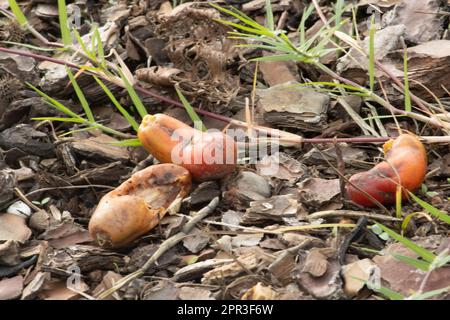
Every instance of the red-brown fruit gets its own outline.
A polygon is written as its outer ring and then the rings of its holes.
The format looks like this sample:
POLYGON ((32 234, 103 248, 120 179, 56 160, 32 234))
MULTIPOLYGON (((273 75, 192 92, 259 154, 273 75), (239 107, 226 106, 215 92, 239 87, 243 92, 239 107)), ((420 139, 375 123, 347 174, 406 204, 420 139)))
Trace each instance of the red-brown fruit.
POLYGON ((399 185, 403 188, 402 197, 403 199, 407 198, 407 191, 415 191, 420 187, 425 178, 427 166, 427 156, 425 148, 418 138, 414 135, 410 134, 402 134, 394 140, 390 140, 384 146, 385 155, 385 160, 366 172, 358 173, 351 177, 347 186, 347 194, 352 201, 357 204, 368 207, 373 207, 377 204, 363 193, 365 192, 384 205, 395 204, 397 187, 399 185))
POLYGON ((127 245, 156 226, 166 213, 168 208, 177 197, 182 198, 189 193, 191 186, 191 176, 187 170, 174 164, 161 164, 151 166, 136 173, 118 187, 104 196, 100 201, 89 222, 89 231, 92 238, 102 247, 122 247, 127 245))
POLYGON ((205 132, 195 129, 172 117, 163 114, 147 115, 143 120, 138 131, 138 136, 146 150, 162 163, 175 163, 187 169, 191 174, 194 180, 199 181, 204 181, 218 179, 225 177, 234 171, 237 163, 237 149, 235 141, 229 136, 220 132, 205 132))

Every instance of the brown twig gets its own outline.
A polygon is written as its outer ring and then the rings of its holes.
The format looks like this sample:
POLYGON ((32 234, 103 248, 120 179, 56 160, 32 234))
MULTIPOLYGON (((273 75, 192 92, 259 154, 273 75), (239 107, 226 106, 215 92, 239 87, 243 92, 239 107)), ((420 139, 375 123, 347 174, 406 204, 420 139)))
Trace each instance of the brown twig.
POLYGON ((40 211, 42 209, 35 205, 24 195, 20 189, 16 187, 14 190, 17 196, 25 203, 31 208, 36 211, 40 211))
POLYGON ((339 182, 341 194, 340 197, 341 197, 341 201, 344 202, 345 200, 345 187, 346 181, 341 177, 345 176, 345 163, 343 157, 342 151, 338 142, 334 144, 335 147, 337 164, 337 168, 340 172, 339 177, 339 182))

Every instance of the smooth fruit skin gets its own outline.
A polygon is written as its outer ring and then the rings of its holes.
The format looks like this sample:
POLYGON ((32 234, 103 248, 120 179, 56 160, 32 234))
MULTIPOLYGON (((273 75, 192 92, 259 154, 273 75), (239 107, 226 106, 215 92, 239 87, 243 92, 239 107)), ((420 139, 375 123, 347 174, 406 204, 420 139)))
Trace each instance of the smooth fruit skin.
POLYGON ((189 193, 191 186, 191 176, 187 170, 174 164, 162 164, 149 167, 134 174, 118 187, 104 196, 100 201, 89 222, 89 231, 91 236, 100 246, 116 248, 126 246, 139 237, 154 228, 165 214, 171 203, 178 197, 184 197, 189 193))
POLYGON ((211 180, 220 179, 230 174, 235 170, 237 161, 237 149, 236 144, 230 136, 220 132, 205 132, 195 129, 172 117, 163 114, 147 115, 143 120, 138 131, 138 137, 147 151, 162 163, 175 163, 187 169, 191 174, 194 180, 201 182, 211 180))
POLYGON ((384 205, 394 204, 396 200, 396 194, 397 186, 401 185, 403 189, 402 196, 403 199, 407 198, 407 191, 415 191, 420 187, 425 178, 427 166, 427 156, 425 148, 418 138, 414 135, 410 134, 402 134, 394 140, 390 140, 384 145, 385 157, 386 160, 378 164, 373 168, 366 172, 355 174, 350 178, 346 188, 348 197, 355 203, 367 207, 377 207, 376 203, 355 187, 356 186, 370 195, 379 202, 384 205))

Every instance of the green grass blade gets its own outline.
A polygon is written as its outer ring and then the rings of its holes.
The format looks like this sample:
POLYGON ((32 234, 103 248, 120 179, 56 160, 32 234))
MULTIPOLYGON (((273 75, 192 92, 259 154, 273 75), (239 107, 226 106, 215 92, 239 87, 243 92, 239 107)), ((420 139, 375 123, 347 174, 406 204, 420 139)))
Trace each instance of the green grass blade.
POLYGON ((322 86, 328 86, 332 87, 341 88, 358 92, 363 92, 363 89, 361 88, 355 87, 353 86, 340 83, 328 82, 324 81, 321 81, 317 82, 310 82, 297 84, 295 85, 302 86, 309 86, 313 85, 322 86))
POLYGON ((109 144, 116 146, 127 147, 137 147, 142 146, 142 144, 140 140, 136 138, 137 139, 128 139, 117 142, 110 142, 109 144))
POLYGON ((346 100, 341 97, 337 99, 337 101, 345 110, 348 114, 355 122, 361 129, 365 135, 372 135, 376 137, 380 137, 379 133, 377 132, 375 128, 363 120, 359 113, 354 110, 349 104, 346 100))
POLYGON ((97 27, 94 30, 93 35, 93 39, 95 39, 96 44, 96 48, 98 59, 103 67, 106 69, 106 63, 104 50, 102 42, 100 33, 97 27))
POLYGON ((18 23, 22 26, 27 24, 27 19, 21 9, 17 2, 14 0, 9 0, 9 5, 12 11, 16 18, 18 23))
POLYGON ((402 216, 402 188, 399 184, 396 189, 396 217, 400 219, 402 216))
POLYGON ((305 43, 306 39, 306 21, 310 16, 312 13, 314 9, 314 5, 312 4, 311 4, 306 8, 304 9, 303 13, 298 29, 300 40, 300 44, 301 44, 305 43))
MULTIPOLYGON (((259 42, 264 43, 270 46, 275 50, 285 51, 292 52, 292 47, 285 43, 278 41, 280 40, 264 37, 258 37, 256 38, 258 43, 255 43, 255 45, 259 43, 259 42)), ((231 31, 227 33, 231 36, 229 38, 242 40, 249 41, 255 40, 255 36, 254 35, 233 31, 231 31)))
POLYGON ((273 55, 255 58, 254 59, 250 59, 250 61, 288 61, 295 60, 300 61, 297 54, 282 54, 278 55, 273 55))
POLYGON ((392 300, 396 301, 397 300, 403 300, 406 298, 401 294, 385 287, 381 286, 381 287, 372 290, 379 292, 380 293, 389 299, 392 300))
POLYGON ((354 278, 363 282, 364 282, 367 287, 368 288, 376 292, 380 293, 386 297, 391 300, 404 300, 405 298, 403 295, 388 288, 379 285, 375 285, 373 282, 369 281, 364 281, 363 279, 356 277, 351 277, 354 278))
POLYGON ((428 216, 421 212, 415 212, 408 214, 403 220, 401 225, 401 229, 402 235, 403 235, 407 228, 409 224, 409 223, 414 216, 418 216, 420 215, 425 216, 429 217, 428 216))
POLYGON ((77 133, 83 132, 87 132, 93 130, 99 129, 99 126, 95 124, 93 124, 85 123, 89 126, 88 127, 74 130, 69 131, 64 133, 60 135, 59 136, 59 137, 63 137, 71 135, 77 133))
MULTIPOLYGON (((315 35, 317 36, 321 36, 322 40, 314 47, 312 51, 320 52, 321 51, 330 43, 330 39, 333 37, 334 33, 344 25, 346 24, 348 20, 345 20, 328 30, 324 28, 320 28, 322 29, 315 35)), ((335 50, 343 50, 343 48, 339 46, 338 48, 334 49, 335 50)))
POLYGON ((66 1, 64 0, 58 0, 58 7, 59 21, 62 39, 65 46, 69 46, 72 44, 72 40, 68 22, 67 11, 66 1))
POLYGON ((121 69, 119 69, 119 71, 122 81, 123 81, 130 96, 136 109, 141 117, 144 118, 148 113, 146 109, 138 95, 135 90, 126 77, 121 69))
POLYGON ((230 8, 233 13, 238 15, 240 16, 240 20, 256 28, 264 29, 268 29, 266 27, 260 24, 255 20, 246 14, 242 11, 238 10, 236 7, 232 6, 230 8))
POLYGON ((97 123, 91 123, 90 125, 103 131, 106 133, 117 136, 123 138, 128 138, 130 135, 121 132, 105 126, 97 123))
POLYGON ((179 89, 178 86, 175 86, 176 91, 178 95, 178 96, 186 110, 190 118, 196 125, 200 124, 200 126, 201 130, 205 132, 207 129, 204 125, 201 119, 187 100, 179 89))
MULTIPOLYGON (((319 31, 313 34, 310 38, 306 40, 303 46, 303 47, 308 49, 314 44, 315 44, 318 39, 318 38, 322 37, 326 38, 327 44, 329 43, 329 39, 332 37, 334 32, 342 26, 346 22, 341 22, 341 24, 337 25, 333 28, 329 30, 326 26, 322 26, 319 30, 319 31), (325 33, 329 33, 327 37, 323 37, 325 33)), ((331 22, 334 20, 333 17, 328 21, 331 22)))
POLYGON ((381 224, 377 223, 376 224, 393 238, 401 243, 416 253, 429 263, 432 263, 436 257, 433 253, 419 246, 410 240, 406 238, 403 237, 394 231, 388 228, 381 224))
POLYGON ((353 30, 357 41, 360 41, 360 37, 358 29, 357 16, 358 6, 356 5, 352 5, 352 18, 353 30))
MULTIPOLYGON (((261 49, 269 51, 279 51, 284 52, 288 54, 289 54, 293 53, 291 49, 281 49, 281 51, 278 47, 274 47, 269 45, 255 44, 248 43, 246 44, 241 44, 235 45, 235 47, 242 48, 248 48, 261 49)), ((237 39, 234 37, 228 37, 231 39, 237 39)), ((294 58, 297 58, 297 55, 293 55, 294 58)), ((257 59, 259 58, 254 58, 257 59)))
POLYGON ((66 136, 70 134, 81 132, 89 131, 97 129, 116 136, 123 138, 127 138, 130 136, 128 135, 108 127, 102 125, 98 123, 91 123, 87 121, 83 124, 87 126, 86 128, 83 128, 75 130, 70 131, 63 134, 60 136, 66 136))
POLYGON ((102 88, 103 90, 108 96, 114 105, 130 124, 137 133, 139 126, 139 125, 135 119, 130 115, 126 109, 122 107, 115 97, 106 85, 98 78, 94 76, 94 78, 97 82, 102 88))
MULTIPOLYGON (((381 135, 381 136, 386 137, 388 136, 388 134, 383 124, 375 106, 371 105, 368 101, 365 101, 367 107, 369 108, 370 112, 373 115, 367 120, 372 119, 374 120, 379 131, 381 135)), ((365 120, 367 119, 362 119, 365 120)))
POLYGON ((273 37, 273 34, 271 33, 266 29, 265 30, 257 29, 249 27, 232 22, 220 19, 215 19, 213 20, 219 23, 233 27, 236 29, 239 29, 247 32, 251 34, 258 35, 262 35, 270 37, 273 37))
POLYGON ((15 42, 9 41, 0 41, 0 43, 2 43, 12 45, 19 46, 31 49, 38 51, 48 52, 57 51, 61 49, 59 48, 48 48, 40 47, 28 44, 15 42))
POLYGON ((128 138, 129 135, 113 129, 97 123, 94 121, 90 121, 81 117, 66 107, 61 103, 44 93, 32 85, 28 83, 26 84, 38 93, 38 94, 42 96, 47 104, 61 112, 65 113, 72 118, 45 117, 35 118, 35 119, 40 121, 44 120, 48 120, 55 119, 55 121, 74 122, 82 124, 87 126, 91 129, 99 129, 107 133, 118 136, 124 138, 128 138))
POLYGON ((267 30, 265 27, 259 24, 255 21, 243 13, 238 10, 232 7, 233 11, 224 8, 214 3, 209 2, 209 4, 217 10, 221 12, 234 17, 244 23, 254 28, 254 29, 263 30, 267 30))
POLYGON ((31 119, 35 121, 52 121, 61 122, 80 123, 85 123, 86 121, 85 119, 73 118, 52 117, 35 117, 31 119))
POLYGON ((272 10, 271 0, 266 0, 265 8, 266 10, 266 24, 267 28, 273 31, 275 30, 274 23, 273 11, 272 10))
POLYGON ((82 117, 75 113, 58 101, 49 96, 29 83, 27 83, 27 85, 44 98, 46 103, 58 110, 73 118, 83 119, 82 117))
POLYGON ((426 272, 429 270, 430 266, 430 265, 428 262, 421 260, 416 259, 402 255, 397 254, 393 254, 393 255, 396 259, 414 267, 423 271, 426 272))
POLYGON ((78 43, 86 56, 88 56, 92 61, 96 62, 96 57, 94 53, 89 50, 81 37, 79 33, 75 28, 73 31, 73 32, 78 43))
POLYGON ((341 20, 342 20, 342 16, 345 10, 345 1, 343 0, 337 0, 334 6, 334 11, 336 19, 336 24, 340 24, 341 20))
POLYGON ((375 78, 375 44, 374 46, 375 40, 375 15, 372 15, 371 20, 369 35, 369 77, 370 89, 373 93, 374 90, 375 78))
POLYGON ((69 77, 72 85, 81 104, 88 120, 93 123, 95 120, 94 116, 88 102, 87 101, 73 74, 69 68, 66 68, 69 77))
POLYGON ((105 126, 98 123, 91 123, 87 121, 83 124, 87 126, 86 128, 83 128, 75 130, 70 131, 63 134, 60 136, 66 136, 75 133, 88 131, 95 130, 97 129, 116 136, 123 138, 127 138, 130 136, 126 134, 113 129, 105 126))
POLYGON ((413 194, 414 193, 409 192, 409 194, 414 201, 418 204, 424 209, 432 215, 448 224, 450 224, 450 216, 430 204, 422 200, 413 194))
POLYGON ((444 288, 430 291, 420 294, 414 294, 407 299, 409 300, 424 300, 432 297, 449 291, 450 290, 450 286, 444 288))
POLYGON ((409 85, 408 72, 408 58, 407 51, 405 48, 404 53, 404 85, 405 105, 405 111, 407 112, 411 112, 412 110, 411 98, 410 93, 409 85))

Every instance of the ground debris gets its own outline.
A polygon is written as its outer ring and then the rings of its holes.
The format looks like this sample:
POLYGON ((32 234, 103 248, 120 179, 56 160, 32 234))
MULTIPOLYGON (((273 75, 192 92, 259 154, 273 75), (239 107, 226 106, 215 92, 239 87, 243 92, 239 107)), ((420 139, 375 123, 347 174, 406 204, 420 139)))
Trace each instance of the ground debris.
POLYGON ((270 286, 265 286, 261 283, 257 283, 256 285, 249 290, 242 296, 241 300, 275 300, 277 296, 277 295, 270 286))
POLYGON ((81 273, 89 272, 95 270, 114 270, 118 267, 123 267, 125 263, 122 255, 104 250, 97 247, 85 245, 76 245, 61 249, 50 249, 46 256, 43 259, 41 268, 57 275, 69 277, 72 273, 72 268, 75 264, 81 273))
POLYGON ((213 296, 212 295, 211 291, 208 290, 200 287, 183 286, 180 289, 178 296, 181 300, 215 300, 213 296))
POLYGON ((299 183, 298 182, 299 192, 299 196, 303 204, 317 208, 321 207, 335 200, 340 193, 339 179, 330 180, 318 178, 308 178, 299 183))
MULTIPOLYGON (((418 255, 399 243, 395 243, 386 247, 384 251, 384 255, 374 257, 373 260, 380 270, 381 279, 386 282, 387 286, 391 289, 407 296, 417 292, 425 279, 426 273, 410 265, 400 261, 393 256, 394 254, 401 255, 412 258, 418 258, 418 255)), ((427 292, 443 288, 450 286, 450 267, 442 267, 431 273, 423 288, 423 292, 427 292)), ((440 236, 431 236, 433 237, 421 238, 414 242, 428 250, 435 251, 444 240, 448 242, 448 238, 440 236)), ((443 295, 448 296, 448 293, 443 295)))
POLYGON ((274 86, 268 89, 258 89, 256 92, 258 99, 259 112, 263 113, 264 120, 268 123, 282 127, 288 127, 299 128, 305 131, 321 131, 324 127, 330 98, 326 94, 318 92, 313 89, 300 86, 298 82, 288 82, 283 84, 274 86))
POLYGON ((303 267, 298 276, 298 283, 307 293, 318 299, 338 299, 343 297, 342 282, 340 275, 341 266, 337 260, 333 258, 326 258, 321 255, 317 255, 317 259, 310 255, 309 262, 307 257, 303 262, 303 267), (309 272, 314 270, 314 276, 309 272), (307 267, 308 263, 312 267, 307 267), (306 270, 302 269, 306 267, 306 270), (319 274, 323 274, 320 277, 319 274), (326 269, 324 273, 324 269, 326 269))
POLYGON ((3 240, 9 241, 7 240, 17 241, 23 243, 27 241, 31 237, 32 233, 31 229, 29 229, 26 223, 26 218, 13 214, 8 213, 0 215, 0 241, 3 240))
POLYGON ((284 195, 274 196, 268 199, 250 202, 250 208, 247 209, 241 219, 241 225, 256 225, 268 222, 268 221, 283 222, 287 224, 298 224, 299 219, 300 219, 306 215, 306 210, 298 202, 294 196, 289 194, 290 195, 284 195))
POLYGON ((102 160, 110 162, 115 161, 120 161, 124 162, 128 161, 130 157, 129 153, 126 148, 121 147, 112 145, 113 142, 117 142, 117 140, 106 135, 102 135, 81 140, 70 143, 70 146, 74 153, 93 160, 97 161, 102 160))
POLYGON ((226 283, 247 271, 255 271, 255 269, 259 268, 264 265, 268 262, 268 258, 261 249, 246 248, 250 250, 238 256, 236 262, 229 263, 225 265, 217 267, 205 273, 201 279, 201 283, 206 284, 217 284, 226 283))
POLYGON ((261 176, 254 173, 250 171, 242 171, 238 176, 233 178, 228 182, 227 189, 223 192, 223 196, 226 201, 233 207, 240 208, 246 208, 251 201, 262 200, 270 197, 271 193, 271 189, 270 185, 266 179, 261 176))
POLYGON ((356 296, 359 292, 365 285, 365 281, 369 280, 371 275, 375 272, 376 265, 369 259, 362 259, 346 265, 342 267, 342 274, 344 282, 344 291, 348 297, 352 297, 356 296))
POLYGON ((171 281, 157 281, 153 286, 149 286, 145 288, 142 294, 143 300, 176 300, 179 295, 179 289, 171 281))
POLYGON ((2 280, 0 280, 0 300, 12 300, 17 298, 21 296, 23 288, 23 281, 24 281, 23 277, 19 275, 11 278, 6 278, 2 280))
POLYGON ((383 17, 383 22, 387 25, 403 25, 406 27, 405 40, 418 44, 432 40, 436 40, 440 38, 442 32, 442 28, 444 17, 440 12, 442 7, 443 1, 439 0, 408 0, 396 5, 394 8, 383 17))
POLYGON ((24 124, 20 124, 0 132, 0 147, 8 149, 16 148, 25 153, 49 158, 55 155, 55 149, 53 144, 48 141, 48 137, 45 133, 38 131, 34 129, 29 125, 24 124))

